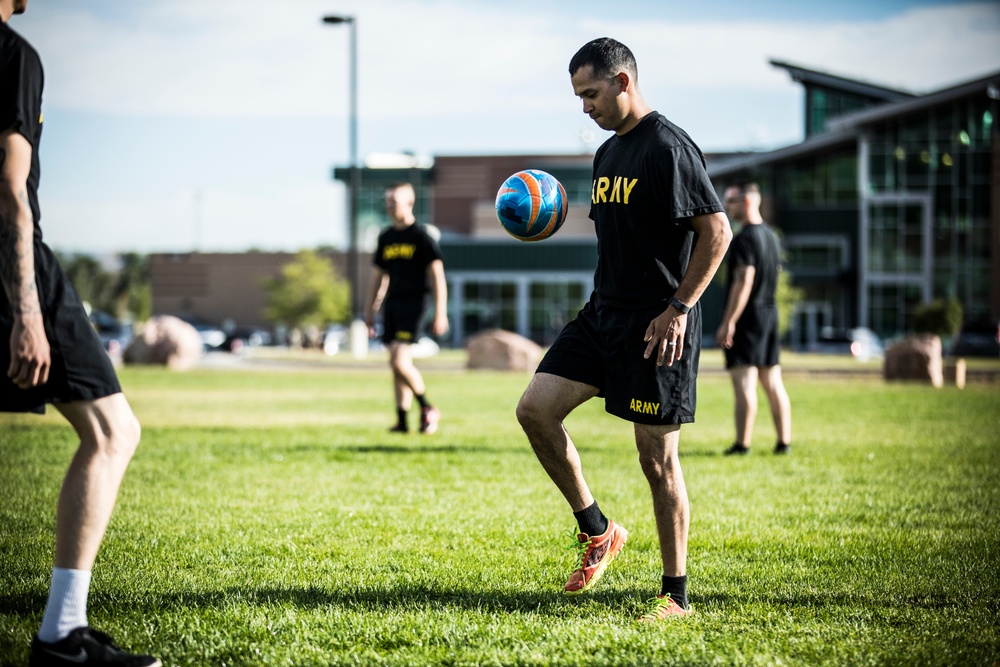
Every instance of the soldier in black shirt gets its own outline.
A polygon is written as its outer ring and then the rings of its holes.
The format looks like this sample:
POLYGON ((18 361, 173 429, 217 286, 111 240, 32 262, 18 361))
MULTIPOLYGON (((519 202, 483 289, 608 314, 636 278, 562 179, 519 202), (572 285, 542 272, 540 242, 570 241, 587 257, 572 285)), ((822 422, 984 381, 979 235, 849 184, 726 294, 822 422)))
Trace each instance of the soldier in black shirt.
POLYGON ((140 427, 121 390, 113 368, 79 298, 42 238, 37 191, 40 173, 38 149, 42 130, 43 69, 37 52, 6 24, 10 16, 24 12, 27 0, 0 0, 0 241, 0 411, 42 413, 51 402, 75 430, 81 442, 63 482, 57 510, 55 561, 45 614, 31 648, 30 665, 160 665, 154 657, 132 655, 118 648, 108 636, 88 627, 86 607, 93 564, 108 523, 124 473, 140 439, 140 427))
POLYGON ((433 289, 435 310, 432 328, 433 335, 440 336, 447 332, 447 290, 441 252, 436 242, 421 225, 417 225, 413 211, 415 193, 411 183, 391 185, 386 191, 386 208, 392 220, 392 225, 380 233, 375 254, 365 313, 370 335, 375 336, 374 317, 381 305, 383 313, 383 342, 389 347, 398 422, 389 430, 404 433, 409 431, 406 416, 415 396, 421 408, 419 431, 424 434, 432 434, 437 430, 441 412, 427 401, 425 383, 412 359, 411 344, 417 342, 425 313, 429 280, 433 289))
POLYGON ((724 348, 726 363, 734 386, 736 439, 724 454, 731 455, 747 454, 750 449, 753 426, 757 410, 756 386, 759 379, 767 394, 777 435, 774 454, 787 454, 790 450, 791 426, 791 410, 789 397, 783 383, 779 361, 780 352, 777 310, 775 296, 781 264, 779 239, 764 221, 759 210, 761 199, 759 187, 753 183, 727 187, 724 199, 730 218, 741 221, 742 229, 733 241, 728 266, 727 302, 721 323, 716 333, 716 341, 724 348))
POLYGON ((574 408, 595 396, 604 396, 606 411, 633 423, 640 463, 651 488, 663 565, 660 596, 641 620, 650 621, 687 613, 686 566, 689 506, 678 454, 680 424, 694 421, 696 381, 701 333, 701 313, 698 301, 721 262, 731 238, 730 226, 706 171, 703 154, 686 133, 646 105, 638 89, 636 62, 629 48, 613 39, 603 38, 587 43, 571 60, 569 69, 574 92, 583 102, 583 109, 601 128, 615 132, 595 154, 590 216, 594 221, 599 245, 594 294, 573 322, 568 323, 544 357, 517 408, 517 416, 539 460, 573 510, 579 529, 574 543, 580 559, 563 590, 568 596, 587 592, 622 548, 628 532, 601 512, 582 473, 579 455, 562 422, 574 408))

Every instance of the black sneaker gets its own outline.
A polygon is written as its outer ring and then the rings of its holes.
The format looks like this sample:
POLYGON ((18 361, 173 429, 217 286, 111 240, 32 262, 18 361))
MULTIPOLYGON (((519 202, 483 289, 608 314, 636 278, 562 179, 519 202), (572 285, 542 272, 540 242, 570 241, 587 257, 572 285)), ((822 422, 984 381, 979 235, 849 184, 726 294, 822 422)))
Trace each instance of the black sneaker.
POLYGON ((723 452, 725 456, 736 455, 747 455, 750 451, 750 447, 739 443, 733 443, 730 447, 723 452))
POLYGON ((53 643, 42 642, 36 635, 32 642, 28 667, 60 667, 73 665, 137 667, 161 667, 161 661, 151 656, 131 654, 118 647, 108 635, 88 627, 75 628, 64 640, 53 643))
POLYGON ((402 433, 404 434, 409 432, 407 425, 397 424, 389 429, 389 433, 402 433))
POLYGON ((774 452, 775 455, 786 455, 790 453, 790 445, 783 443, 778 442, 775 447, 774 452))

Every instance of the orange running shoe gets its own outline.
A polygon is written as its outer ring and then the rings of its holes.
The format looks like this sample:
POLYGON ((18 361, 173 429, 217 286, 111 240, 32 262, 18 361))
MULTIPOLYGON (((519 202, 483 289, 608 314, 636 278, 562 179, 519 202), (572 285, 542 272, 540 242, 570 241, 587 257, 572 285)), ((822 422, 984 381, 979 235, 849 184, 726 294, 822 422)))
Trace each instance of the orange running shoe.
POLYGON ((564 587, 564 595, 578 595, 587 591, 600 579, 606 568, 621 551, 628 536, 627 530, 610 519, 608 527, 602 536, 591 537, 584 533, 574 534, 574 543, 566 548, 577 550, 578 564, 564 587))
POLYGON ((648 601, 650 608, 647 612, 638 618, 638 622, 654 622, 673 617, 685 616, 693 613, 693 609, 683 609, 677 602, 673 600, 669 594, 664 595, 660 595, 648 601))

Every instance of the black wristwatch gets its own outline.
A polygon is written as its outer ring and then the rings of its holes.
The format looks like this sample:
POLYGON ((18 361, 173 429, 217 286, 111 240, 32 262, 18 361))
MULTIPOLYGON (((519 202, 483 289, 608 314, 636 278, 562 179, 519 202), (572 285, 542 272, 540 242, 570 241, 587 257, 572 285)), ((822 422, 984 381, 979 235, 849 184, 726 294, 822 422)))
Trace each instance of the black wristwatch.
POLYGON ((684 303, 675 297, 671 297, 668 304, 683 314, 688 314, 691 308, 690 306, 684 303))

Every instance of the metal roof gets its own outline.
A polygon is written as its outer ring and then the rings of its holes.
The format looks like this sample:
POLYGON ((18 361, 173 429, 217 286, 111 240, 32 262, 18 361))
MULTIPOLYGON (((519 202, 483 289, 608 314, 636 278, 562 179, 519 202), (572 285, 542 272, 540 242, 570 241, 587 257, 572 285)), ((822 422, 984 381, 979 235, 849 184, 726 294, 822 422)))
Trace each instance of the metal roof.
POLYGON ((884 86, 861 81, 811 69, 783 61, 773 59, 768 62, 774 66, 786 69, 794 81, 806 84, 814 84, 842 91, 861 95, 889 102, 916 97, 913 93, 884 86))

